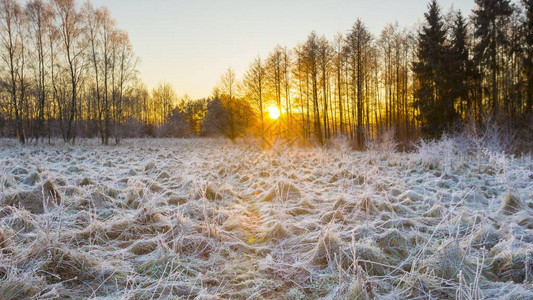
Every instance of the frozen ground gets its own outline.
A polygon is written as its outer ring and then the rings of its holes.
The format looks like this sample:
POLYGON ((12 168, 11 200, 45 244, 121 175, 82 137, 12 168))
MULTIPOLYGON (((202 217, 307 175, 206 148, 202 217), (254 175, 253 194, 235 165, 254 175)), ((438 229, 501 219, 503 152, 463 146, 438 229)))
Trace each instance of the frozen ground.
POLYGON ((19 147, 11 139, 0 142, 0 299, 45 298, 154 299, 162 298, 205 299, 428 299, 533 298, 533 161, 530 156, 514 158, 483 148, 447 139, 437 143, 421 145, 417 154, 396 154, 378 145, 369 153, 350 152, 341 140, 328 149, 304 148, 286 148, 279 144, 272 150, 262 150, 251 141, 234 144, 220 140, 130 140, 117 147, 101 147, 96 140, 82 141, 76 146, 19 147))

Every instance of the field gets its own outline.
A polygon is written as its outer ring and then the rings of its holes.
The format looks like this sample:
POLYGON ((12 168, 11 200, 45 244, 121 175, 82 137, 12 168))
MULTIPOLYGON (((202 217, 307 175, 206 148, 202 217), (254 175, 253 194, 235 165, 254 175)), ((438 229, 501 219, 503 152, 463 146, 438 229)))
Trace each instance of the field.
POLYGON ((336 140, 328 148, 289 147, 280 142, 265 150, 253 140, 241 140, 234 144, 223 140, 139 140, 125 140, 120 146, 100 146, 97 140, 83 140, 74 146, 64 144, 21 147, 12 140, 0 141, 0 299, 74 299, 85 298, 108 299, 424 299, 533 299, 533 161, 530 155, 512 157, 482 144, 456 139, 420 144, 414 153, 395 153, 390 146, 375 143, 368 152, 352 152, 344 140, 336 140))

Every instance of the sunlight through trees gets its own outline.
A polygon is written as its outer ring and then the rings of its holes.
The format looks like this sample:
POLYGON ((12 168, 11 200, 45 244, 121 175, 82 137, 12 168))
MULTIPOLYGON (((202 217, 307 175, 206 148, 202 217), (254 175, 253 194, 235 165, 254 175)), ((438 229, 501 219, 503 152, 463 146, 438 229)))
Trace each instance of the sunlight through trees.
POLYGON ((414 28, 401 28, 397 23, 390 23, 377 35, 370 31, 360 18, 346 34, 339 34, 329 39, 313 31, 303 42, 293 48, 276 45, 267 57, 254 59, 241 79, 230 69, 223 76, 211 95, 204 99, 178 98, 171 85, 163 83, 150 90, 141 81, 137 67, 138 61, 126 32, 118 28, 107 7, 96 8, 89 2, 79 6, 74 0, 30 1, 24 5, 15 0, 0 0, 0 79, 0 136, 17 136, 20 142, 57 137, 73 143, 77 137, 99 137, 104 145, 112 139, 118 144, 123 137, 144 136, 168 136, 223 135, 233 139, 246 135, 271 136, 303 140, 323 144, 335 136, 347 136, 357 148, 364 147, 368 139, 377 139, 394 127, 397 140, 403 145, 422 136, 437 137, 468 122, 479 124, 488 116, 511 130, 521 130, 521 135, 529 136, 533 103, 532 40, 533 17, 531 0, 521 2, 476 0, 476 5, 471 18, 464 18, 460 11, 443 13, 437 1, 430 1, 423 23, 414 28), (277 117, 272 107, 280 113, 277 117), (277 124, 271 127, 273 118, 277 124))

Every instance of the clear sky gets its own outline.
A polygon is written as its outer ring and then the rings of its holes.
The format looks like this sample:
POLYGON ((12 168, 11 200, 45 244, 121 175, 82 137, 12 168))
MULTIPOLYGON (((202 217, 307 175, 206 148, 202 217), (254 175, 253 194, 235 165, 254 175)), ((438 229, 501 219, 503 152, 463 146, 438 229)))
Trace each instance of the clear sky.
MULTIPOLYGON (((263 58, 278 44, 290 48, 303 41, 312 30, 331 39, 337 32, 346 33, 359 17, 376 36, 388 22, 397 22, 402 26, 411 26, 422 19, 429 0, 169 0, 92 0, 98 6, 107 5, 120 27, 129 33, 135 52, 141 58, 140 71, 143 80, 150 89, 160 82, 171 82, 179 96, 186 94, 193 98, 208 97, 221 75, 229 66, 235 70, 238 77, 242 76, 253 59, 259 55, 263 58)), ((470 15, 475 0, 439 0, 445 14, 452 7, 462 10, 465 16, 470 15)))

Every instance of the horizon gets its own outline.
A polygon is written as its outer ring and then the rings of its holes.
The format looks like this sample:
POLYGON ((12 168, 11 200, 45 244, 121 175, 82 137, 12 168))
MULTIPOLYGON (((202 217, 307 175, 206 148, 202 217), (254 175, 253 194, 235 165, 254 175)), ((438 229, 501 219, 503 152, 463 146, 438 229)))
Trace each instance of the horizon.
MULTIPOLYGON (((126 7, 122 1, 94 0, 95 6, 107 6, 120 28, 128 32, 136 55, 140 58, 139 69, 141 78, 149 90, 161 83, 170 83, 180 99, 186 95, 193 99, 205 98, 210 96, 221 75, 230 67, 234 70, 238 78, 242 77, 252 60, 258 56, 264 59, 278 44, 290 48, 305 40, 309 33, 316 31, 318 35, 325 35, 328 39, 339 33, 345 34, 353 25, 359 17, 374 35, 378 36, 386 24, 398 22, 400 28, 409 28, 422 21, 429 0, 408 0, 408 4, 391 0, 370 2, 358 0, 354 1, 338 0, 331 2, 297 0, 287 3, 277 0, 266 3, 257 1, 234 0, 212 3, 206 0, 192 2, 157 0, 148 2, 139 0, 130 1, 126 7)), ((474 0, 443 0, 439 2, 444 15, 452 9, 461 10, 464 16, 469 16, 475 5, 474 0)))

